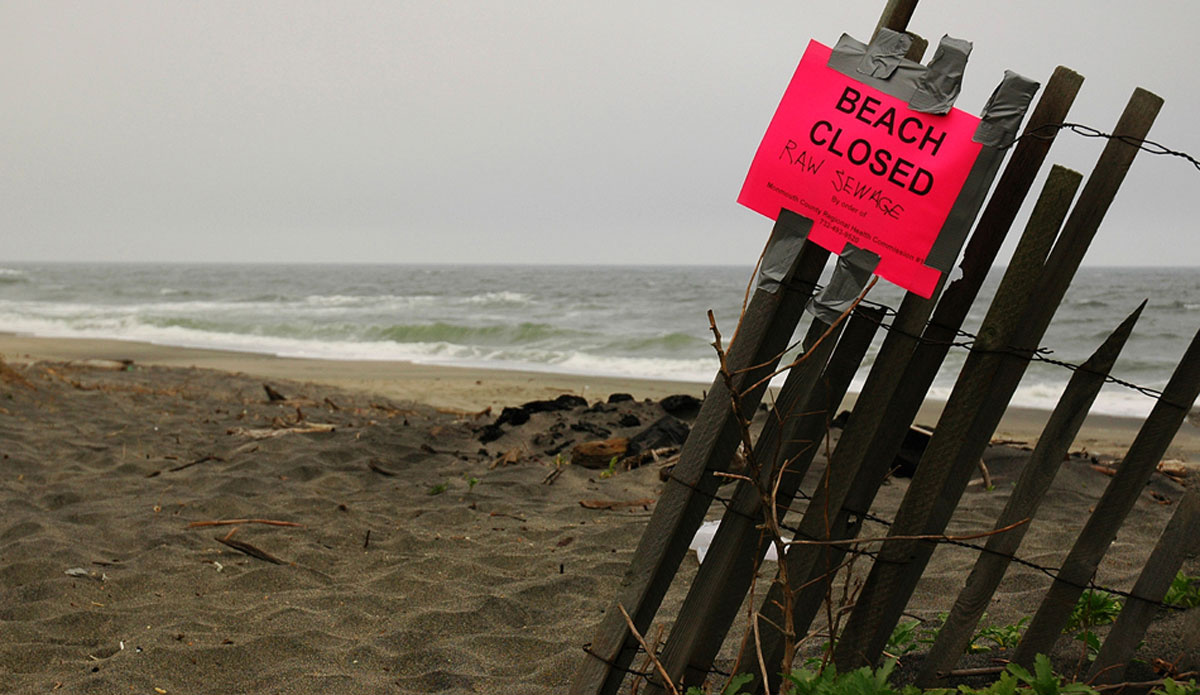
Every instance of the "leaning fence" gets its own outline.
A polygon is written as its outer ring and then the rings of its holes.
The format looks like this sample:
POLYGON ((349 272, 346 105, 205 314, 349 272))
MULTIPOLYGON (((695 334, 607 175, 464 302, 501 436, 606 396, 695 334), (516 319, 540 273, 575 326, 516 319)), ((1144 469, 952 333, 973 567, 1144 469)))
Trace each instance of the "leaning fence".
MULTIPOLYGON (((758 408, 817 287, 830 253, 804 239, 813 221, 784 209, 777 220, 761 263, 779 271, 755 285, 727 352, 714 325, 721 366, 614 599, 590 642, 572 685, 572 693, 614 693, 635 674, 646 675, 642 692, 667 692, 706 681, 719 653, 748 593, 758 606, 733 673, 753 674, 759 688, 776 691, 802 637, 824 608, 833 661, 842 669, 877 663, 938 545, 958 541, 945 535, 947 526, 1030 361, 1046 358, 1039 345, 1135 156, 1142 151, 1185 156, 1145 140, 1163 100, 1138 88, 1109 134, 1090 130, 1108 140, 1090 176, 1052 166, 977 334, 964 341, 963 324, 1060 131, 1080 131, 1065 120, 1084 78, 1063 67, 1052 74, 1030 116, 974 226, 960 264, 962 276, 925 298, 909 292, 895 311, 860 301, 837 317, 813 317, 760 432, 752 436, 748 417, 758 408), (885 521, 869 511, 949 349, 970 351, 894 518, 885 521), (646 637, 691 542, 715 500, 725 507, 720 526, 664 640, 651 646, 646 637), (885 332, 856 404, 815 485, 801 489, 830 423, 879 328, 885 332), (844 616, 828 613, 837 571, 864 554, 872 562, 865 580, 844 616), (764 589, 754 582, 769 544, 779 550, 776 578, 764 589), (867 521, 883 522, 887 535, 870 551, 858 535, 867 521), (737 474, 728 471, 739 450, 749 465, 737 474), (637 666, 639 654, 653 667, 637 666), (720 488, 733 479, 731 494, 720 488)), ((1138 306, 1074 373, 990 534, 972 544, 980 556, 922 665, 919 684, 945 683, 1011 562, 1030 564, 1052 576, 1052 583, 1012 656, 1025 666, 1052 648, 1080 594, 1091 587, 1100 561, 1200 392, 1200 333, 1194 338, 1170 380, 1150 413, 1061 566, 1044 567, 1018 557, 1020 542, 1101 387, 1143 310, 1138 306)), ((1191 492, 1182 499, 1140 576, 1091 668, 1097 682, 1118 680, 1195 538, 1200 501, 1191 492)), ((916 2, 890 2, 880 25, 902 32, 916 2)))

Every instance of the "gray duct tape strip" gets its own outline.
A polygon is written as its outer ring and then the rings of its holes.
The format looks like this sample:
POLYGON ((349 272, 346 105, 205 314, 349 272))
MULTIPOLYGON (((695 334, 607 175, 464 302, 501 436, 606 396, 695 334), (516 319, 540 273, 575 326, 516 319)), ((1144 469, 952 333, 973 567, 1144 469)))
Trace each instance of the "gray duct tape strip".
POLYGON ((991 147, 1007 147, 1013 142, 1039 84, 1007 69, 1003 79, 989 99, 981 115, 981 121, 972 140, 991 147))
MULTIPOLYGON (((1011 140, 1010 133, 1015 134, 1039 85, 1014 73, 1007 72, 983 111, 974 139, 985 146, 981 152, 925 261, 926 265, 944 272, 950 272, 1003 160, 1003 149, 1011 140)), ((844 33, 832 51, 828 66, 848 76, 894 97, 911 103, 920 89, 927 73, 941 62, 940 70, 947 70, 958 60, 952 53, 960 53, 961 57, 954 92, 946 111, 952 106, 961 83, 962 69, 971 48, 971 43, 945 37, 929 67, 903 58, 897 63, 891 77, 886 79, 859 72, 870 47, 844 33)), ((930 98, 931 92, 921 99, 930 98)))
POLYGON ((880 256, 870 251, 846 244, 836 262, 830 281, 824 289, 810 300, 806 308, 808 312, 828 324, 832 324, 838 317, 850 307, 862 292, 880 261, 880 256))
POLYGON ((1003 159, 1003 151, 987 148, 982 149, 923 264, 945 273, 951 269, 974 222, 1003 159))
POLYGON ((907 34, 883 28, 867 48, 856 70, 858 75, 868 75, 883 79, 890 79, 904 59, 913 41, 912 37, 907 34))
POLYGON ((914 111, 933 114, 944 114, 950 111, 961 89, 961 83, 972 44, 967 41, 944 36, 928 66, 928 70, 921 80, 916 91, 909 100, 908 106, 914 111))
MULTIPOLYGON (((947 272, 951 269, 978 214, 1004 157, 1004 149, 990 143, 985 143, 925 261, 925 265, 947 272)), ((981 116, 981 124, 988 121, 993 103, 1002 110, 1004 127, 1016 132, 1039 84, 1007 70, 1005 75, 981 116), (1004 94, 1003 98, 996 100, 996 94, 1004 94)))
POLYGON ((887 94, 907 102, 916 91, 919 80, 928 69, 919 63, 902 58, 892 66, 892 71, 889 77, 879 77, 859 70, 867 56, 869 47, 865 44, 844 33, 833 49, 827 65, 845 75, 887 94))
POLYGON ((757 279, 756 288, 772 294, 777 293, 802 246, 812 225, 811 221, 783 208, 770 240, 764 252, 757 279), (784 223, 789 216, 803 220, 807 224, 790 224, 784 223))

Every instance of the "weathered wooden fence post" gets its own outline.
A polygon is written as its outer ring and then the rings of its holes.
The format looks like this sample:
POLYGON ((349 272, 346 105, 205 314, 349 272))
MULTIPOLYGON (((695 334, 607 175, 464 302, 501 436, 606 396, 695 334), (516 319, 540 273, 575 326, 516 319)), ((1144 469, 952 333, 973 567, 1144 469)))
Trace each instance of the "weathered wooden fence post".
MULTIPOLYGON (((1040 271, 1046 254, 1065 216, 1078 181, 1078 174, 1057 167, 1045 187, 997 294, 998 299, 1029 286, 1028 277, 1040 271)), ((850 538, 856 534, 895 453, 894 448, 884 456, 879 453, 879 427, 877 423, 877 434, 855 476, 840 483, 845 491, 842 505, 830 508, 829 517, 832 521, 826 529, 820 490, 801 526, 806 536, 814 540, 850 538)), ((817 579, 827 572, 826 568, 839 564, 846 548, 827 546, 798 546, 790 551, 808 572, 797 576, 810 581, 817 579)), ((797 606, 804 611, 798 622, 805 625, 812 620, 825 596, 828 579, 807 589, 797 606)), ((892 400, 906 398, 904 389, 898 389, 892 400)), ((884 411, 878 422, 886 422, 892 412, 884 411)), ((917 383, 926 385, 933 380, 931 375, 917 383)), ((903 415, 909 422, 915 411, 903 415)), ((938 363, 931 363, 927 367, 935 371, 938 363)), ((901 378, 909 374, 909 370, 903 369, 901 378)), ((834 470, 835 474, 845 475, 842 471, 834 470)))
MULTIPOLYGON (((1144 301, 1074 373, 1023 469, 1009 500, 994 525, 996 530, 1008 528, 1033 517, 1134 326, 1145 305, 1144 301)), ((945 676, 966 650, 975 629, 1029 527, 1026 523, 989 537, 985 546, 923 663, 916 682, 924 688, 942 684, 945 676)))
POLYGON ((726 357, 733 376, 732 393, 722 374, 716 377, 640 542, 612 605, 599 625, 585 659, 575 675, 570 693, 615 693, 639 646, 620 610, 628 612, 637 631, 647 630, 712 500, 719 482, 711 473, 726 469, 739 443, 741 426, 733 409, 737 397, 742 412, 753 412, 767 387, 764 377, 778 364, 828 256, 828 252, 804 240, 813 221, 782 210, 765 250, 761 275, 726 357))
POLYGON ((1200 331, 1198 331, 1108 486, 1098 502, 1014 653, 1014 662, 1031 665, 1037 653, 1048 653, 1059 636, 1077 600, 1092 579, 1100 561, 1114 539, 1121 525, 1155 469, 1200 392, 1200 331))
MULTIPOLYGON (((801 537, 812 539, 846 538, 858 529, 847 519, 867 509, 902 439, 968 311, 1054 139, 1029 137, 1021 139, 964 251, 963 277, 951 284, 930 320, 934 302, 910 294, 906 296, 828 467, 829 485, 820 485, 800 525, 801 537), (920 342, 914 337, 925 327, 920 342)), ((1024 132, 1063 120, 1083 79, 1065 67, 1057 69, 1024 132)), ((798 545, 788 550, 789 575, 804 584, 822 576, 837 549, 798 545)), ((796 602, 796 626, 809 625, 824 596, 823 587, 815 584, 796 602)), ((776 635, 770 633, 763 638, 764 655, 778 660, 781 644, 776 635)), ((764 601, 764 611, 778 619, 771 606, 779 601, 778 591, 773 590, 764 601)), ((1060 215, 1050 231, 1051 240, 1062 219, 1060 215)), ((738 665, 741 671, 753 665, 749 662, 738 665)))
POLYGON ((1200 524, 1200 494, 1193 487, 1185 493, 1146 564, 1122 610, 1098 654, 1089 675, 1089 683, 1116 683, 1121 681, 1138 644, 1158 610, 1185 556, 1200 550, 1200 534, 1195 533, 1200 524))
MULTIPOLYGON (((900 427, 888 440, 896 440, 891 453, 860 457, 888 462, 922 401, 952 340, 966 315, 1054 139, 1055 129, 1046 136, 1023 138, 1017 146, 967 246, 963 260, 964 276, 952 284, 940 302, 920 344, 903 346, 911 339, 902 333, 919 331, 934 303, 911 294, 906 298, 894 327, 899 336, 887 340, 856 409, 856 414, 835 455, 838 465, 832 467, 844 482, 861 479, 847 468, 845 451, 852 451, 856 435, 868 436, 875 431, 866 427, 877 422, 870 413, 883 409, 900 427), (902 383, 906 385, 894 397, 912 402, 908 411, 894 403, 887 404, 879 397, 882 380, 890 380, 889 390, 902 383), (910 348, 917 350, 906 368, 903 350, 910 348)), ((731 575, 720 581, 702 569, 691 590, 705 600, 688 598, 662 655, 670 673, 680 654, 695 648, 689 661, 692 671, 698 674, 709 667, 721 643, 710 637, 699 637, 699 633, 714 630, 725 635, 737 607, 728 608, 731 597, 744 595, 750 583, 748 568, 737 581, 731 575), (708 647, 689 647, 704 642, 708 647), (725 597, 725 601, 714 601, 717 596, 725 597)), ((1024 132, 1039 132, 1046 126, 1062 122, 1084 78, 1062 66, 1055 71, 1024 132)), ((743 535, 740 545, 749 544, 757 532, 743 535)), ((884 469, 865 477, 883 479, 884 469)), ((797 617, 797 624, 806 625, 810 618, 797 617)), ((793 548, 798 557, 804 550, 793 548)), ((776 641, 772 635, 765 642, 776 641)), ((824 509, 820 501, 815 508, 824 509)))
MULTIPOLYGON (((1119 137, 1109 141, 1070 216, 1058 243, 1051 253, 1036 290, 1037 300, 1025 311, 1026 302, 1015 296, 1000 306, 995 301, 989 315, 996 311, 1003 330, 981 330, 977 347, 998 351, 987 353, 973 352, 967 362, 888 535, 906 537, 941 534, 1027 363, 1024 359, 1001 359, 1010 345, 1031 349, 1041 337, 1139 148, 1118 138, 1144 139, 1163 101, 1145 90, 1136 90, 1113 132, 1119 137)), ((885 543, 838 643, 835 658, 842 669, 875 662, 899 618, 936 545, 932 542, 898 540, 885 543)))
MULTIPOLYGON (((648 627, 706 510, 716 486, 709 471, 724 469, 737 446, 737 434, 729 394, 722 375, 717 376, 673 474, 655 511, 619 591, 618 603, 631 614, 633 625, 640 631, 648 627)), ((571 694, 615 693, 638 646, 618 610, 610 610, 598 628, 585 661, 572 680, 571 694)), ((754 300, 739 325, 738 339, 730 348, 730 368, 741 369, 757 365, 775 366, 787 340, 774 351, 745 348, 752 356, 747 362, 742 359, 743 342, 759 341, 743 337, 742 326, 749 326, 747 332, 776 336, 781 332, 792 333, 804 300, 796 296, 786 296, 787 302, 760 300, 761 287, 754 293, 759 304, 772 306, 752 312, 754 300), (778 323, 770 314, 781 314, 778 323)), ((786 277, 796 283, 815 283, 829 253, 808 242, 786 277)), ((889 0, 878 25, 903 32, 918 0, 889 0)), ((785 225, 811 227, 812 222, 784 210, 777 221, 776 230, 785 225)), ((738 384, 754 384, 769 368, 739 374, 738 384)), ((741 397, 752 412, 766 385, 741 397)), ((918 38, 914 42, 923 53, 925 42, 918 38)), ((773 346, 778 340, 764 340, 773 346)), ((812 288, 802 290, 811 296, 812 288)))
MULTIPOLYGON (((737 488, 680 610, 679 616, 667 639, 661 660, 669 676, 678 684, 692 685, 702 683, 723 641, 766 550, 759 527, 764 520, 762 500, 755 486, 743 482, 737 488)), ((784 463, 791 462, 786 478, 780 483, 775 502, 785 509, 793 498, 827 424, 829 413, 840 403, 882 319, 882 310, 860 308, 855 312, 814 390, 806 394, 807 400, 790 419, 798 426, 785 428, 784 434, 767 443, 765 430, 756 443, 754 456, 763 462, 761 476, 771 476, 784 463)), ((660 692, 663 684, 652 681, 648 693, 660 692)))

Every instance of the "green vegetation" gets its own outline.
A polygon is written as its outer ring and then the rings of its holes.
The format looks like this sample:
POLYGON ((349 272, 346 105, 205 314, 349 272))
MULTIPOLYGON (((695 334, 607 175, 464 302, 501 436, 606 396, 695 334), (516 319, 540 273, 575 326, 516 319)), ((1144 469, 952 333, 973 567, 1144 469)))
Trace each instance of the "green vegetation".
MULTIPOLYGON (((1068 680, 1054 671, 1047 656, 1040 654, 1035 657, 1033 672, 1010 662, 995 682, 979 689, 962 684, 956 688, 943 688, 922 690, 910 685, 898 689, 889 682, 897 662, 892 658, 876 670, 865 667, 839 674, 833 664, 823 665, 815 659, 786 677, 790 695, 1051 695, 1100 695, 1096 689, 1085 683, 1068 680)), ((1177 681, 1168 678, 1150 691, 1150 695, 1200 695, 1200 689, 1195 680, 1177 681)), ((741 687, 754 679, 750 675, 742 674, 732 678, 721 695, 742 695, 741 687)), ((690 687, 684 695, 705 695, 705 691, 697 687, 690 687)))
POLYGON ((921 625, 921 621, 901 621, 894 629, 884 649, 886 653, 894 657, 900 657, 908 654, 918 649, 923 642, 930 641, 919 636, 918 629, 921 625))
POLYGON ((1099 652, 1101 645, 1099 637, 1092 628, 1114 623, 1123 606, 1121 599, 1114 594, 1100 590, 1086 590, 1080 596, 1063 630, 1064 635, 1074 633, 1074 639, 1084 644, 1088 661, 1094 661, 1099 652))
POLYGON ((1064 629, 1064 633, 1069 633, 1113 623, 1119 614, 1123 605, 1119 597, 1109 592, 1100 590, 1087 590, 1082 593, 1073 610, 1064 629))
MULTIPOLYGON (((884 652, 895 657, 900 657, 915 651, 923 644, 931 644, 935 641, 948 614, 940 613, 935 621, 930 621, 931 627, 923 627, 921 622, 917 621, 902 622, 895 627, 884 652)), ((972 637, 967 646, 966 653, 972 654, 1014 648, 1020 640, 1022 633, 1031 618, 1023 617, 1015 623, 1000 625, 984 625, 972 637)), ((988 616, 984 613, 980 623, 986 622, 988 616)))
POLYGON ((613 456, 610 460, 607 469, 598 474, 600 479, 606 479, 616 474, 617 470, 618 456, 613 456))
POLYGON ((1174 579, 1163 600, 1164 603, 1185 608, 1191 608, 1200 605, 1200 586, 1196 583, 1200 581, 1200 576, 1187 575, 1181 569, 1174 579))
MULTIPOLYGON (((1006 649, 1015 648, 1019 642, 1025 627, 1031 619, 1027 616, 1022 618, 1015 623, 998 626, 986 626, 980 629, 972 639, 970 646, 973 651, 987 651, 989 647, 983 646, 979 643, 984 640, 991 642, 994 649, 1006 649)), ((983 617, 986 619, 986 612, 983 617)))
MULTIPOLYGON (((753 680, 753 676, 746 674, 740 674, 732 677, 720 695, 744 695, 740 688, 753 680)), ((685 695, 706 695, 705 691, 698 687, 693 686, 687 689, 685 695)), ((1183 695, 1173 693, 1171 695, 1183 695)))
POLYGON ((803 668, 797 669, 786 676, 792 687, 790 691, 793 695, 897 695, 921 692, 910 685, 899 692, 888 682, 897 662, 893 658, 877 669, 863 667, 839 675, 832 663, 823 666, 810 664, 803 668))

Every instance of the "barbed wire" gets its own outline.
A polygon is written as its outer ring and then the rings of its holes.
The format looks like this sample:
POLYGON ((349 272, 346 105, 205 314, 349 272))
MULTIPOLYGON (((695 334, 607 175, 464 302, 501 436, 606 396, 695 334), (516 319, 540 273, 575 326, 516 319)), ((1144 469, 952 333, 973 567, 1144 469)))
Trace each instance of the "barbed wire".
POLYGON ((1163 155, 1181 158, 1192 164, 1195 169, 1200 170, 1200 161, 1188 153, 1171 149, 1155 141, 1123 135, 1115 135, 1084 124, 1068 122, 1044 124, 1027 131, 1007 145, 1000 149, 1007 149, 1013 147, 1021 140, 1028 137, 1047 140, 1052 139, 1058 131, 1067 130, 1084 137, 1115 140, 1136 147, 1140 150, 1153 155, 1163 155))
MULTIPOLYGON (((896 331, 920 343, 933 344, 975 352, 1011 355, 1027 361, 1038 361, 1074 372, 1083 369, 1083 365, 1052 358, 1053 350, 1042 345, 1028 350, 1011 346, 1003 348, 981 348, 976 344, 979 336, 959 328, 954 330, 957 339, 949 341, 936 340, 906 331, 884 321, 888 317, 895 317, 899 313, 891 306, 864 298, 859 303, 881 310, 883 314, 876 322, 887 331, 896 331)), ((1174 150, 1156 141, 1108 133, 1084 124, 1065 122, 1047 124, 1028 130, 1001 149, 1010 149, 1024 138, 1052 139, 1059 131, 1067 130, 1083 137, 1116 140, 1153 155, 1171 156, 1184 159, 1200 172, 1200 160, 1185 152, 1174 150)), ((1010 562, 1034 570, 1082 591, 1102 591, 1128 600, 1133 599, 1150 603, 1161 609, 1186 610, 1180 606, 1136 595, 1131 592, 1099 584, 1092 578, 1085 585, 1061 578, 1062 567, 1042 565, 1013 554, 1001 553, 978 544, 942 536, 923 540, 933 543, 949 545, 1004 557, 1010 562)), ((699 488, 672 475, 669 479, 721 505, 726 511, 758 524, 762 518, 737 510, 730 498, 699 488)), ((1162 391, 1106 374, 1103 381, 1127 388, 1164 403, 1162 391)), ((868 521, 891 529, 893 521, 867 511, 846 510, 847 519, 852 527, 868 521)), ((581 646, 585 653, 626 674, 645 679, 655 677, 657 673, 620 666, 592 650, 590 642, 581 646)), ((856 538, 851 537, 830 545, 848 553, 878 559, 879 553, 859 546, 856 538)), ((777 524, 779 528, 792 534, 794 540, 804 535, 799 529, 780 520, 777 524)), ((731 674, 711 665, 706 673, 727 678, 731 674)), ((801 489, 795 496, 812 504, 813 499, 801 489)), ((645 651, 639 644, 634 652, 644 655, 645 651)), ((824 287, 816 283, 815 292, 824 287)), ((1185 409, 1182 404, 1170 404, 1185 409)))
MULTIPOLYGON (((1000 556, 1011 562, 1041 573, 1055 581, 1060 581, 1074 588, 1086 591, 1102 591, 1128 600, 1133 599, 1152 604, 1161 609, 1183 611, 1185 607, 1147 598, 1128 591, 1098 583, 1093 579, 1083 585, 1060 577, 1062 567, 1042 565, 1013 554, 1001 553, 978 544, 943 536, 923 539, 927 542, 955 546, 979 552, 1000 556)), ((672 474, 667 478, 720 505, 728 512, 756 523, 762 522, 760 517, 740 511, 734 506, 731 498, 702 489, 676 477, 672 474)), ((590 642, 581 646, 585 653, 628 675, 646 679, 657 677, 657 672, 621 666, 593 650, 590 642)), ((847 537, 844 543, 830 542, 829 546, 850 554, 869 557, 878 561, 879 553, 859 546, 856 537, 847 537)), ((867 521, 889 528, 893 526, 893 521, 868 511, 864 512, 845 509, 848 519, 867 521)), ((778 527, 793 535, 793 541, 805 535, 796 527, 780 521, 778 527)), ((727 678, 732 674, 711 664, 705 672, 709 675, 727 678)), ((797 497, 810 503, 814 500, 802 490, 797 490, 797 497)), ((645 650, 640 645, 635 648, 635 654, 645 654, 645 650)), ((871 543, 886 543, 887 539, 871 540, 871 543)), ((809 539, 821 542, 825 539, 809 539)))
MULTIPOLYGON (((1042 565, 1022 558, 1014 554, 1010 555, 990 550, 986 546, 945 537, 935 538, 922 539, 934 543, 953 545, 981 552, 1001 556, 1021 565, 1038 571, 1056 580, 1060 579, 1061 567, 1042 565)), ((1098 584, 1094 580, 1082 585, 1062 578, 1064 583, 1079 589, 1101 590, 1127 598, 1136 598, 1170 610, 1184 610, 1180 607, 1160 601, 1153 601, 1116 588, 1098 584)), ((759 517, 742 512, 733 507, 731 498, 708 492, 671 475, 671 479, 697 493, 719 503, 729 512, 748 520, 762 522, 759 517)), ((849 516, 878 524, 891 529, 893 521, 867 511, 858 511, 846 508, 845 513, 849 516)), ((846 538, 844 551, 877 559, 877 552, 855 547, 855 538, 846 538)), ((798 528, 780 521, 779 528, 793 534, 794 539, 805 535, 798 528)), ((801 491, 797 491, 797 496, 802 500, 812 503, 812 497, 801 491)), ((841 543, 830 543, 837 548, 841 543)), ((824 539, 814 539, 808 539, 824 542, 824 539)), ((881 539, 879 543, 887 542, 881 539)))
MULTIPOLYGON (((923 334, 916 334, 897 327, 880 319, 877 324, 885 330, 897 332, 921 343, 963 349, 972 352, 1000 354, 1009 354, 1024 360, 1041 362, 1073 371, 1081 369, 1083 365, 1053 358, 1054 350, 1044 345, 1028 349, 1009 346, 1005 348, 981 348, 975 345, 979 336, 960 328, 955 330, 955 335, 966 340, 937 340, 927 337, 923 334)), ((1103 381, 1130 389, 1156 400, 1162 400, 1162 390, 1138 384, 1106 373, 1103 381)), ((861 305, 881 310, 885 318, 898 316, 897 310, 891 306, 864 297, 861 305)), ((1169 403, 1174 406, 1186 409, 1182 404, 1169 403)), ((819 283, 816 287, 818 292, 824 287, 819 283)), ((926 328, 934 324, 926 322, 926 328)))

